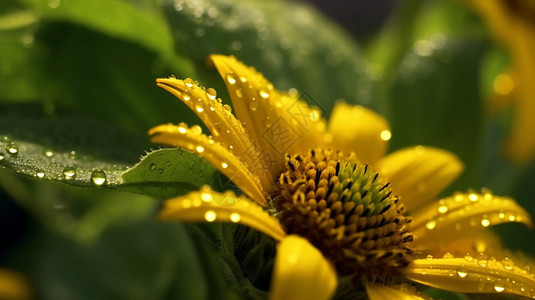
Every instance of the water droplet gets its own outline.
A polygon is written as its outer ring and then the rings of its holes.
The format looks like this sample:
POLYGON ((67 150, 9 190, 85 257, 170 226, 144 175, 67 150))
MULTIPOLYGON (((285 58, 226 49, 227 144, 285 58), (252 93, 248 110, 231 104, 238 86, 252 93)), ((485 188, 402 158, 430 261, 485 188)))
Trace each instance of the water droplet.
POLYGON ((203 193, 201 195, 201 199, 205 202, 209 202, 213 200, 211 199, 213 199, 211 194, 209 193, 203 193))
POLYGON ((216 90, 212 88, 208 88, 206 91, 206 93, 209 99, 213 100, 216 99, 217 95, 217 94, 216 90))
POLYGON ((222 162, 221 165, 222 168, 225 169, 229 166, 228 165, 226 162, 222 162))
POLYGON ((53 151, 49 150, 45 150, 44 153, 45 156, 49 158, 53 156, 54 155, 53 151))
POLYGON ((204 152, 205 148, 204 150, 204 147, 203 147, 199 145, 195 148, 198 153, 200 153, 204 152))
POLYGON ((196 111, 200 113, 204 111, 204 108, 198 105, 196 105, 195 108, 196 111))
POLYGON ((432 230, 437 227, 435 226, 437 225, 436 221, 432 220, 434 221, 430 221, 426 223, 425 227, 429 230, 432 230))
POLYGON ((478 264, 483 267, 486 267, 488 263, 488 261, 486 255, 482 254, 480 254, 477 259, 478 264))
POLYGON ((473 261, 473 258, 468 252, 464 257, 465 260, 470 262, 473 261))
POLYGON ((490 220, 485 216, 484 215, 481 221, 481 225, 484 227, 488 227, 490 224, 490 220))
POLYGON ((45 174, 45 173, 41 171, 37 171, 39 172, 36 172, 36 177, 40 178, 40 179, 44 178, 45 174))
POLYGON ((99 170, 94 170, 91 174, 91 179, 94 184, 98 186, 99 186, 103 185, 106 181, 106 174, 103 170, 97 169, 99 170))
POLYGON ((458 269, 457 271, 457 275, 461 278, 463 278, 467 277, 468 273, 465 271, 461 269, 458 269))
POLYGON ((182 134, 184 134, 188 131, 187 130, 184 126, 180 125, 179 127, 178 125, 178 132, 182 134))
POLYGON ((242 98, 243 97, 243 93, 241 88, 237 89, 236 89, 235 93, 238 98, 242 98))
POLYGON ((67 180, 70 180, 74 178, 76 174, 76 171, 74 167, 70 166, 66 167, 65 167, 63 171, 64 178, 67 180))
POLYGON ((226 79, 228 83, 232 85, 236 83, 236 78, 231 74, 233 73, 229 73, 226 75, 226 79))
POLYGON ((237 213, 232 213, 230 216, 230 220, 235 223, 239 222, 241 218, 241 216, 237 213))
POLYGON ((505 289, 505 287, 501 281, 502 280, 496 280, 493 285, 495 291, 499 293, 504 291, 505 289))
POLYGON ((442 205, 438 207, 437 210, 439 213, 443 214, 447 212, 448 211, 448 207, 446 205, 442 205))
POLYGON ((216 220, 217 216, 216 212, 211 210, 207 211, 206 211, 204 215, 206 221, 208 222, 212 222, 216 220))
POLYGON ((74 151, 70 151, 69 156, 69 158, 73 160, 77 159, 77 155, 76 151, 72 150, 74 151))
POLYGON ((451 259, 455 257, 450 253, 450 252, 446 252, 443 256, 443 259, 451 259))
POLYGON ((269 92, 265 89, 260 89, 259 92, 260 97, 263 99, 268 99, 270 96, 269 92))
POLYGON ((15 142, 10 142, 6 147, 6 151, 10 154, 14 155, 18 154, 19 150, 19 148, 18 144, 14 143, 15 142))
POLYGON ((474 193, 470 193, 468 197, 471 202, 477 202, 479 198, 479 196, 478 195, 474 193))
POLYGON ((257 111, 255 110, 259 107, 259 103, 255 98, 251 98, 253 99, 250 99, 249 104, 249 109, 252 111, 257 111))
POLYGON ((433 256, 429 254, 429 255, 426 256, 426 260, 432 260, 433 258, 433 256))
POLYGON ((227 112, 231 113, 232 111, 232 109, 229 105, 225 104, 224 103, 223 107, 227 112))
POLYGON ((0 161, 2 161, 5 157, 4 153, 0 152, 0 161))
POLYGON ((149 167, 150 170, 154 172, 155 171, 157 170, 157 165, 155 163, 151 163, 149 167))
POLYGON ((182 99, 186 102, 190 100, 192 98, 187 94, 182 94, 182 99))
POLYGON ((513 270, 514 266, 514 264, 513 260, 507 257, 508 258, 504 258, 501 262, 505 269, 509 270, 513 270))
POLYGON ((193 88, 194 82, 191 78, 187 78, 185 80, 184 78, 184 83, 187 87, 191 88, 192 86, 193 88))
POLYGON ((381 130, 380 136, 381 140, 385 141, 389 141, 391 139, 392 135, 390 131, 388 130, 383 130, 382 132, 381 130))
POLYGON ((202 128, 198 125, 193 125, 190 129, 191 132, 197 135, 203 134, 202 133, 202 128))

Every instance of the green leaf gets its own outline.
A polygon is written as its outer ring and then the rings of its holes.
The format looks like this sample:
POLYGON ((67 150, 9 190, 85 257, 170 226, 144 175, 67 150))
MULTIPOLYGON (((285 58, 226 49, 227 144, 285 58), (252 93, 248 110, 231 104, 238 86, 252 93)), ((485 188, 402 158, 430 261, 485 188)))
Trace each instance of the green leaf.
POLYGON ((204 184, 210 184, 217 173, 216 169, 205 161, 194 154, 185 150, 179 149, 161 149, 149 153, 135 166, 122 174, 122 185, 121 189, 131 191, 143 193, 159 197, 166 198, 183 194, 189 191, 197 189, 204 184))
MULTIPOLYGON (((343 98, 351 102, 365 102, 369 100, 369 92, 365 89, 369 79, 363 75, 366 70, 358 47, 352 39, 336 25, 306 4, 289 1, 273 0, 269 1, 257 0, 251 1, 239 0, 230 2, 222 0, 206 1, 201 7, 196 0, 163 1, 164 9, 176 40, 176 49, 185 56, 193 58, 198 67, 198 72, 204 78, 193 78, 205 85, 210 85, 216 88, 221 95, 226 93, 221 80, 217 76, 217 71, 205 71, 205 60, 211 54, 230 54, 259 70, 279 89, 297 88, 301 92, 307 92, 310 104, 317 106, 328 114, 335 100, 343 98), (209 84, 201 81, 211 79, 209 84)), ((174 74, 181 78, 182 74, 174 74)), ((222 97, 224 101, 230 98, 222 97)))
POLYGON ((146 194, 160 198, 175 196, 198 188, 204 184, 210 184, 217 170, 201 158, 188 151, 175 148, 163 149, 150 152, 138 163, 139 155, 147 146, 132 136, 117 129, 94 120, 77 117, 47 117, 34 105, 22 105, 3 105, 0 121, 0 165, 8 168, 21 175, 36 179, 65 182, 72 185, 92 187, 105 187, 146 194))

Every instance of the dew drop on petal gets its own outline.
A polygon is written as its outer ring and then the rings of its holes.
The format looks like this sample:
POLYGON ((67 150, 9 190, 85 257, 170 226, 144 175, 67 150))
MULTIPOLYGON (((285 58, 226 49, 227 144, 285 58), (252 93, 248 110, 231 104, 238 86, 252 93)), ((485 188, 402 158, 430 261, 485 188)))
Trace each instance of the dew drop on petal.
POLYGON ((228 165, 226 162, 222 162, 221 165, 222 168, 225 169, 229 166, 228 165))
POLYGON ((383 130, 382 132, 381 130, 380 136, 381 140, 385 141, 389 141, 391 139, 392 135, 390 131, 388 130, 383 130))
POLYGON ((226 79, 228 83, 232 85, 236 83, 236 79, 232 73, 228 73, 226 76, 226 79))
POLYGON ((91 179, 94 185, 99 186, 103 185, 106 181, 107 177, 106 178, 106 174, 103 170, 97 169, 99 170, 94 170, 91 174, 91 179))
POLYGON ((477 202, 479 198, 479 196, 478 195, 474 193, 470 193, 468 197, 471 202, 477 202))
POLYGON ((268 99, 270 96, 269 92, 265 89, 260 89, 259 92, 259 96, 263 99, 268 99))
POLYGON ((204 147, 203 147, 199 145, 200 146, 198 146, 194 149, 199 153, 200 153, 204 152, 205 148, 204 150, 204 147))
POLYGON ((45 173, 41 171, 37 171, 39 172, 36 172, 36 177, 41 178, 39 179, 44 178, 45 174, 45 173))
POLYGON ((194 83, 194 81, 190 78, 186 78, 184 81, 185 85, 190 88, 193 87, 194 83))
POLYGON ((209 99, 213 100, 216 99, 217 95, 217 94, 216 90, 212 88, 208 88, 206 91, 206 93, 209 99))
POLYGON ((504 291, 505 289, 505 287, 501 281, 502 280, 498 280, 494 282, 493 286, 495 291, 499 293, 504 291))
POLYGON ((443 256, 443 259, 451 259, 455 257, 450 253, 450 252, 446 252, 443 256))
POLYGON ((433 258, 433 256, 429 254, 429 255, 426 256, 427 261, 428 260, 432 260, 433 258))
POLYGON ((239 222, 241 218, 241 216, 237 213, 232 213, 230 216, 230 220, 235 223, 239 222))
POLYGON ((202 193, 201 195, 201 199, 205 202, 209 202, 212 201, 212 195, 209 193, 202 193))
POLYGON ((183 100, 187 102, 188 101, 192 98, 187 94, 183 94, 182 97, 183 100))
POLYGON ((513 270, 514 266, 514 263, 512 259, 507 257, 505 258, 501 261, 501 262, 505 269, 509 270, 513 270))
POLYGON ((216 220, 217 216, 216 212, 211 210, 205 212, 204 217, 207 222, 212 222, 216 220))
POLYGON ((437 210, 439 213, 443 214, 447 212, 448 211, 448 207, 446 205, 442 205, 438 207, 437 210))
POLYGON ((457 270, 457 274, 460 278, 464 278, 467 277, 468 273, 464 270, 460 269, 457 270))
POLYGON ((242 98, 243 97, 243 93, 241 88, 237 89, 236 89, 235 93, 238 98, 242 98))
POLYGON ((196 105, 195 108, 196 111, 200 113, 204 111, 204 108, 198 105, 196 105))
POLYGON ((54 155, 53 151, 49 150, 45 150, 44 153, 45 156, 49 158, 53 156, 54 155))
POLYGON ((227 112, 231 113, 232 111, 232 109, 230 105, 226 104, 224 104, 223 107, 227 112))
POLYGON ((481 221, 481 225, 484 227, 488 227, 490 224, 491 223, 489 219, 485 217, 483 217, 483 219, 481 221))
POLYGON ((187 129, 183 126, 178 126, 178 132, 182 134, 185 134, 187 131, 187 129))
POLYGON ((197 135, 203 134, 202 133, 202 128, 198 125, 193 125, 190 129, 192 133, 196 134, 197 135))
POLYGON ((464 257, 465 260, 470 262, 473 261, 473 258, 468 252, 464 257))
POLYGON ((427 222, 425 226, 428 230, 432 230, 435 229, 437 224, 436 221, 432 220, 434 221, 431 221, 427 222))

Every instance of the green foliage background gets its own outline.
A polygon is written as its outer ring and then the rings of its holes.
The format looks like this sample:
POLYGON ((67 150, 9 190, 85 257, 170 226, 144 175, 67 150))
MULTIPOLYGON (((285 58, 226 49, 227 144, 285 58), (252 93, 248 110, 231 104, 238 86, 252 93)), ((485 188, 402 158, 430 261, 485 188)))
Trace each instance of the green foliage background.
MULTIPOLYGON (((304 3, 278 0, 159 0, 5 0, 0 3, 0 216, 3 221, 0 266, 23 272, 30 279, 40 299, 204 299, 210 297, 266 296, 242 270, 234 254, 235 227, 224 225, 204 226, 158 223, 154 216, 161 201, 207 184, 225 189, 221 174, 189 152, 149 145, 146 131, 154 125, 171 122, 201 123, 183 104, 153 84, 156 77, 194 78, 207 87, 215 87, 224 102, 231 103, 217 72, 206 67, 205 60, 211 53, 230 54, 257 68, 281 90, 292 88, 308 92, 327 118, 336 100, 371 107, 389 119, 393 134, 390 151, 415 144, 437 146, 454 152, 467 164, 465 173, 448 192, 486 186, 499 194, 513 196, 531 212, 535 212, 530 190, 535 166, 512 166, 499 152, 508 124, 508 114, 490 118, 484 108, 494 76, 507 66, 508 56, 493 44, 480 20, 458 1, 401 1, 388 22, 373 40, 362 46, 335 24, 304 3), (95 173, 107 175, 103 185, 95 185, 95 173)), ((517 224, 498 227, 509 247, 531 253, 535 252, 533 234, 517 224)), ((432 295, 453 296, 432 290, 432 295)))

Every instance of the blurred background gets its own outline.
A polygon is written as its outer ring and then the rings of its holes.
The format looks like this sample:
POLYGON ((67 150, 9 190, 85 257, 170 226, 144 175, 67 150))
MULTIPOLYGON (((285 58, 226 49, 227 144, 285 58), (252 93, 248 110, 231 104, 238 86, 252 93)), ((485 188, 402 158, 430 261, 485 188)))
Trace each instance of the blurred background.
MULTIPOLYGON (((230 99, 217 72, 206 65, 206 58, 212 53, 229 54, 258 69, 281 90, 295 88, 312 96, 310 100, 327 119, 336 100, 371 107, 388 119, 393 132, 390 151, 417 144, 435 146, 454 152, 465 164, 465 172, 444 195, 486 187, 496 194, 513 197, 531 213, 535 213, 532 191, 535 176, 533 124, 535 91, 529 85, 535 77, 535 20, 531 1, 514 0, 500 1, 452 0, 364 1, 158 0, 2 0, 0 8, 0 281, 24 283, 29 294, 39 299, 205 299, 213 296, 235 298, 258 287, 245 273, 230 273, 221 265, 232 265, 238 259, 228 253, 233 239, 224 239, 234 229, 225 225, 201 226, 159 223, 153 218, 161 201, 207 184, 218 185, 222 176, 203 161, 182 152, 160 151, 148 142, 147 129, 159 124, 185 122, 190 125, 201 123, 181 102, 155 86, 155 77, 192 78, 207 87, 214 87, 226 104, 230 99)), ((535 254, 535 240, 531 231, 520 224, 506 224, 495 227, 508 247, 531 255, 535 254)), ((464 299, 461 295, 439 293, 442 297, 464 299)), ((13 283, 14 292, 26 289, 13 283)))

